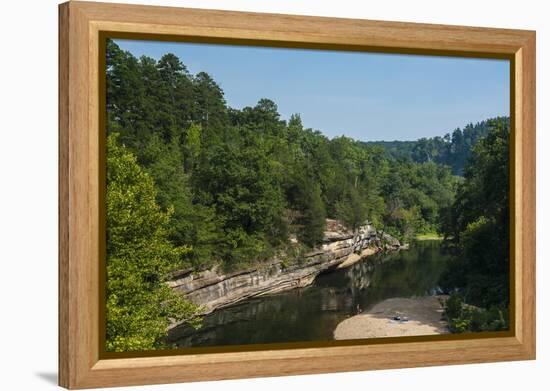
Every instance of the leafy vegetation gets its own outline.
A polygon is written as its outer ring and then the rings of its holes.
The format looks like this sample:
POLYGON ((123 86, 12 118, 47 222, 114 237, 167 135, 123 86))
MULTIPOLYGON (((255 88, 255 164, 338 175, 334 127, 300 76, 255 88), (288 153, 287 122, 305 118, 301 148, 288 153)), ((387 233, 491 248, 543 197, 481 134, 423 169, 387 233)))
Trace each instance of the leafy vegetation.
POLYGON ((445 316, 447 319, 450 330, 455 333, 489 331, 498 331, 508 329, 509 319, 509 312, 507 307, 493 305, 487 309, 481 308, 466 304, 460 294, 452 294, 446 302, 445 309, 445 316))
MULTIPOLYGON (((442 212, 442 228, 448 244, 454 248, 456 254, 442 280, 442 285, 448 289, 458 289, 462 300, 485 309, 490 323, 501 318, 501 314, 507 311, 509 303, 509 183, 509 123, 502 119, 489 121, 489 133, 474 146, 471 157, 466 166, 464 173, 464 182, 459 186, 456 198, 451 207, 442 212)), ((469 320, 473 316, 471 310, 457 318, 469 320)), ((507 316, 504 322, 496 322, 502 328, 507 328, 507 316)), ((454 315, 461 315, 460 311, 450 310, 454 315)), ((463 326, 465 328, 475 331, 473 326, 463 326)))
POLYGON ((502 121, 506 123, 509 121, 507 117, 497 117, 497 118, 479 122, 475 124, 471 123, 467 125, 462 129, 458 128, 451 133, 447 133, 443 137, 423 138, 416 141, 387 141, 369 142, 366 144, 382 146, 388 155, 397 159, 409 159, 419 163, 428 162, 433 162, 450 166, 454 175, 462 175, 466 164, 470 156, 472 148, 479 140, 487 135, 493 121, 502 121))
POLYGON ((226 270, 236 270, 267 259, 277 252, 293 252, 289 239, 294 235, 302 246, 313 247, 322 242, 326 217, 340 219, 352 230, 369 220, 398 238, 408 240, 417 233, 435 231, 440 209, 451 204, 457 183, 449 168, 430 162, 399 161, 386 156, 382 148, 365 144, 343 136, 331 140, 316 130, 304 128, 299 115, 294 115, 287 121, 281 119, 275 102, 263 98, 254 106, 236 110, 226 104, 223 91, 209 75, 203 72, 192 75, 176 56, 167 53, 159 61, 146 57, 136 58, 109 40, 107 47, 107 91, 108 133, 119 133, 118 141, 136 156, 138 164, 153 178, 157 192, 157 202, 163 210, 171 209, 168 237, 175 246, 185 246, 190 250, 181 256, 183 264, 197 270, 220 263, 226 270))
POLYGON ((172 208, 162 211, 155 201, 156 193, 152 178, 138 166, 135 157, 123 147, 117 145, 117 134, 113 134, 108 137, 107 178, 109 185, 107 189, 107 256, 108 260, 107 277, 107 351, 120 351, 148 350, 163 347, 163 338, 170 319, 187 321, 193 324, 197 323, 196 314, 198 308, 184 300, 172 291, 165 282, 169 272, 178 267, 181 257, 189 251, 189 247, 175 247, 168 239, 168 224, 171 218, 172 208))

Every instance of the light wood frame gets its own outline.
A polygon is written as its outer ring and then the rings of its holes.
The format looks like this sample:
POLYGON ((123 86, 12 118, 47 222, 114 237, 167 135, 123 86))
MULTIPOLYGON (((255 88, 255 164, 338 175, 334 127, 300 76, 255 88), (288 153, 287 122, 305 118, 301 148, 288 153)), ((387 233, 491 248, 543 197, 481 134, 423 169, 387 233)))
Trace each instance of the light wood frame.
POLYGON ((266 14, 82 2, 70 2, 59 5, 59 330, 59 384, 70 389, 83 388, 317 373, 529 359, 535 359, 535 32, 531 31, 266 14), (457 338, 431 341, 417 340, 389 340, 383 343, 285 349, 105 359, 99 350, 100 332, 100 254, 101 166, 103 159, 99 152, 101 104, 100 100, 99 37, 103 31, 138 34, 151 34, 169 39, 213 40, 275 46, 325 48, 386 52, 506 58, 511 60, 512 137, 511 170, 512 225, 511 256, 511 308, 514 321, 510 333, 499 337, 457 338))

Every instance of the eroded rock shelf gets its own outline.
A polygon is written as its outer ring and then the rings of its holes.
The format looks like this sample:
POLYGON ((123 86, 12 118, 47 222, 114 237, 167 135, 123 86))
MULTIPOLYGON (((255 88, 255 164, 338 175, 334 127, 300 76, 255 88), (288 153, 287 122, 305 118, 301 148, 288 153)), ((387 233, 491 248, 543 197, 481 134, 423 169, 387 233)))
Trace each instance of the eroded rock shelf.
POLYGON ((189 271, 176 273, 170 282, 170 286, 195 304, 203 306, 205 314, 222 307, 228 306, 249 298, 307 286, 312 283, 316 276, 324 271, 340 267, 347 267, 367 256, 383 250, 393 250, 402 248, 398 240, 386 234, 380 234, 369 224, 361 227, 354 232, 347 229, 334 220, 327 220, 323 243, 320 247, 304 255, 300 262, 287 266, 283 260, 276 258, 258 267, 233 273, 222 273, 216 268, 196 273, 189 271))

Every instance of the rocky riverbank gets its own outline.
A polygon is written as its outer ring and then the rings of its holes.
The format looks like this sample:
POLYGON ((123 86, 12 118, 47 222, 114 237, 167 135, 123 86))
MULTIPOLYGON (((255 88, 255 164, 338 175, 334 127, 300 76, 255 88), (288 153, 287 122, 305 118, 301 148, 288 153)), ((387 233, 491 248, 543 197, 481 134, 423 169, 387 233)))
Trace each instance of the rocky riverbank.
POLYGON ((306 286, 312 283, 316 276, 323 271, 339 267, 347 267, 367 256, 383 250, 395 250, 400 249, 401 245, 398 240, 386 234, 380 234, 370 225, 363 226, 354 232, 347 229, 334 220, 327 220, 323 244, 318 248, 306 254, 300 262, 287 266, 283 260, 276 258, 257 267, 233 273, 223 273, 216 268, 196 273, 189 271, 177 272, 169 283, 172 288, 194 303, 203 306, 204 312, 208 313, 218 308, 227 306, 248 298, 306 286))
POLYGON ((339 323, 334 332, 334 339, 338 340, 388 337, 428 335, 449 333, 446 322, 442 320, 443 306, 446 296, 425 296, 410 298, 393 298, 385 300, 373 306, 368 312, 351 317, 339 323))

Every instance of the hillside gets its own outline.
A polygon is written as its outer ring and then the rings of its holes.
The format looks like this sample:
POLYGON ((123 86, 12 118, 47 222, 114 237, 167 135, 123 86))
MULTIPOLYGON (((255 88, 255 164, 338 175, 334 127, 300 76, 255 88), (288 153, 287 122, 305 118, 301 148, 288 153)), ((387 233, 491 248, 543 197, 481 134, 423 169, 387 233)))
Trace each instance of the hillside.
POLYGON ((365 142, 366 145, 377 146, 382 147, 388 156, 395 159, 400 159, 411 160, 418 163, 433 162, 451 167, 453 175, 463 175, 464 167, 471 153, 471 149, 479 139, 487 136, 489 129, 489 124, 493 121, 503 120, 509 123, 509 117, 498 117, 475 123, 477 124, 469 123, 463 129, 457 128, 451 133, 447 133, 442 137, 424 138, 414 141, 383 141, 365 142))

